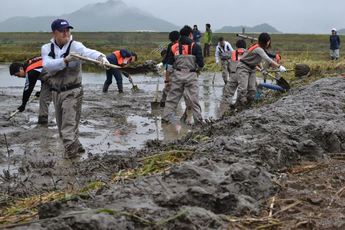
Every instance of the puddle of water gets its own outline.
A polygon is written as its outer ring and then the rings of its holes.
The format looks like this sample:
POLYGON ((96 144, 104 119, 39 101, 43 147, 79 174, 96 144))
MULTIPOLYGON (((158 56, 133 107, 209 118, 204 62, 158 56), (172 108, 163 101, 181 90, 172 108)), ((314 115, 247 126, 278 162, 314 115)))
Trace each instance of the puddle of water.
MULTIPOLYGON (((125 116, 125 120, 119 124, 118 120, 106 123, 81 117, 88 122, 80 123, 80 140, 89 151, 104 152, 125 151, 131 148, 140 148, 148 140, 156 139, 168 141, 178 138, 189 131, 187 127, 183 126, 179 135, 174 128, 161 124, 161 115, 163 110, 152 116, 147 116, 152 112, 141 107, 137 114, 133 111, 125 116), (146 116, 142 116, 143 112, 146 116)), ((199 76, 199 96, 202 113, 204 118, 218 118, 220 110, 220 103, 223 91, 223 81, 220 73, 204 73, 199 76)), ((132 86, 125 77, 123 80, 125 93, 124 97, 115 95, 115 99, 118 103, 123 97, 124 103, 136 98, 140 102, 140 97, 150 98, 154 98, 158 77, 159 77, 159 97, 164 86, 164 80, 162 76, 140 75, 132 75, 134 83, 140 88, 141 93, 130 93, 132 86)), ((0 93, 7 95, 16 96, 15 100, 18 105, 12 108, 5 104, 0 105, 0 109, 9 110, 14 110, 20 103, 23 87, 25 83, 25 79, 19 79, 15 77, 9 76, 7 65, 0 65, 0 93)), ((83 73, 83 83, 85 90, 90 90, 93 92, 99 89, 100 91, 105 80, 105 73, 83 73)), ((34 102, 28 106, 32 113, 22 113, 17 116, 25 117, 26 122, 22 127, 28 130, 35 127, 37 120, 38 102, 34 102)), ((117 95, 116 83, 113 79, 113 83, 110 87, 109 92, 106 96, 100 93, 94 99, 95 102, 103 99, 97 97, 114 97, 114 91, 117 95)), ((176 115, 181 116, 186 107, 185 103, 182 99, 176 115)), ((16 128, 6 127, 5 129, 1 128, 1 133, 13 132, 16 128)), ((54 118, 53 105, 50 108, 50 118, 54 118)), ((56 126, 50 125, 49 129, 55 129, 57 134, 53 136, 58 137, 56 126)), ((35 90, 40 90, 40 83, 38 83, 35 90)))
POLYGON ((120 126, 117 124, 109 124, 107 130, 105 127, 104 129, 100 128, 95 129, 93 120, 91 124, 86 125, 81 125, 80 129, 80 133, 93 133, 93 136, 89 136, 85 137, 81 136, 80 141, 86 146, 90 146, 90 149, 96 148, 98 152, 99 151, 104 152, 115 151, 119 150, 124 151, 128 150, 130 148, 141 148, 145 141, 153 139, 157 139, 162 140, 163 137, 159 118, 157 121, 150 118, 139 116, 132 114, 127 117, 125 122, 120 126))

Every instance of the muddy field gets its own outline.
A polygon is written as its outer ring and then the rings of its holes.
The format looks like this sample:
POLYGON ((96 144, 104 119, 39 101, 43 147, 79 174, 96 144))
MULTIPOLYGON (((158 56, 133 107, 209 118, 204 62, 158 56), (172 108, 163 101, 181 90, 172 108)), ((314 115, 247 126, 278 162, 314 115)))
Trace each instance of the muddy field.
MULTIPOLYGON (((5 85, 0 90, 1 135, 0 140, 0 162, 3 170, 0 187, 2 212, 0 221, 9 228, 24 229, 210 229, 296 228, 341 229, 345 226, 343 214, 345 205, 342 195, 345 179, 343 175, 345 141, 345 83, 343 78, 322 79, 308 86, 292 90, 274 103, 240 112, 198 128, 184 127, 183 133, 177 136, 173 129, 160 123, 160 111, 152 112, 150 108, 157 77, 145 76, 133 77, 141 90, 138 94, 130 91, 131 86, 126 83, 126 94, 118 95, 113 84, 108 94, 100 93, 104 77, 93 78, 87 74, 84 81, 85 93, 80 131, 81 141, 88 151, 83 158, 75 161, 62 160, 62 145, 59 139, 52 113, 49 128, 37 126, 37 102, 28 105, 27 110, 10 121, 4 119, 19 105, 22 87, 5 85), (22 221, 32 221, 23 226, 22 221), (20 196, 29 198, 19 201, 20 196)), ((200 79, 200 94, 205 118, 218 117, 222 92, 221 77, 216 75, 216 84, 212 85, 213 74, 204 74, 200 79)), ((185 109, 182 103, 180 111, 185 109)))

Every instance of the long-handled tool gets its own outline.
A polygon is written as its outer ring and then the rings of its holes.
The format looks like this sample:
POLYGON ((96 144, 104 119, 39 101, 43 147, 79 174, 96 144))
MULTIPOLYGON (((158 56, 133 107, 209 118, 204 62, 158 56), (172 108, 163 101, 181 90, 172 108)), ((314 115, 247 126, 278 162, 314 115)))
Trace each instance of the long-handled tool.
POLYGON ((14 117, 19 111, 17 108, 15 111, 11 113, 9 117, 7 119, 8 121, 14 117))
MULTIPOLYGON (((70 53, 70 55, 81 60, 82 60, 94 63, 95 64, 101 65, 102 63, 101 61, 86 57, 80 55, 75 53, 70 53)), ((111 68, 120 69, 123 67, 116 65, 112 64, 108 63, 110 64, 105 64, 105 66, 111 68)))
POLYGON ((160 102, 158 102, 158 98, 159 84, 159 78, 158 76, 157 82, 156 89, 153 101, 151 103, 151 107, 152 109, 156 109, 160 106, 160 102))
MULTIPOLYGON (((72 53, 70 55, 79 59, 82 60, 94 63, 95 64, 101 65, 102 63, 102 62, 97 60, 82 56, 78 54, 72 53)), ((124 76, 128 78, 129 82, 132 84, 132 90, 136 92, 137 91, 139 91, 139 89, 137 85, 135 85, 131 77, 127 72, 119 70, 123 73, 124 76)), ((116 69, 120 69, 123 67, 116 65, 112 64, 108 63, 110 64, 105 64, 105 66, 111 68, 116 69)))
MULTIPOLYGON (((15 111, 10 114, 10 115, 7 119, 8 121, 14 117, 19 111, 17 108, 15 111)), ((35 95, 35 96, 30 99, 27 104, 28 104, 37 99, 39 97, 35 95)))
POLYGON ((271 74, 266 71, 263 70, 265 69, 258 68, 259 71, 265 75, 268 76, 273 79, 276 80, 278 86, 282 87, 284 90, 288 90, 290 89, 290 85, 289 84, 283 77, 279 76, 278 77, 271 74))
POLYGON ((121 71, 124 76, 128 78, 129 81, 132 85, 132 91, 137 92, 139 91, 139 89, 137 85, 135 85, 132 79, 132 78, 127 72, 121 71))
MULTIPOLYGON (((272 73, 270 72, 276 73, 281 71, 278 69, 267 69, 269 70, 265 70, 270 73, 272 73)), ((296 71, 294 69, 286 69, 286 72, 296 71)))
POLYGON ((257 41, 258 41, 258 39, 253 37, 242 34, 236 34, 236 36, 244 39, 250 39, 252 42, 257 41))
POLYGON ((215 79, 216 73, 214 73, 212 81, 212 85, 214 85, 215 81, 215 79))

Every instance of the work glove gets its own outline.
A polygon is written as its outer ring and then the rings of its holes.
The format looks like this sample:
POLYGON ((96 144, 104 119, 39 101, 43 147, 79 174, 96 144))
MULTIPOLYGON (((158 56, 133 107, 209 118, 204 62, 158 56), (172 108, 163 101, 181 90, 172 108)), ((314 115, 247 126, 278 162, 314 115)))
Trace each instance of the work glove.
POLYGON ((101 66, 105 69, 111 69, 107 66, 106 65, 111 63, 109 62, 104 54, 101 55, 96 59, 101 62, 100 66, 101 66))
POLYGON ((163 64, 161 61, 160 63, 156 65, 156 68, 158 72, 162 70, 163 66, 163 64))
POLYGON ((286 72, 286 68, 284 66, 280 65, 279 67, 279 71, 282 72, 286 72))
POLYGON ((40 91, 38 91, 35 93, 35 97, 40 97, 40 91))
POLYGON ((25 105, 23 104, 17 108, 19 112, 23 112, 25 109, 25 105))
POLYGON ((80 60, 72 55, 74 54, 78 54, 74 52, 72 52, 64 58, 65 63, 68 63, 72 61, 77 61, 80 60))

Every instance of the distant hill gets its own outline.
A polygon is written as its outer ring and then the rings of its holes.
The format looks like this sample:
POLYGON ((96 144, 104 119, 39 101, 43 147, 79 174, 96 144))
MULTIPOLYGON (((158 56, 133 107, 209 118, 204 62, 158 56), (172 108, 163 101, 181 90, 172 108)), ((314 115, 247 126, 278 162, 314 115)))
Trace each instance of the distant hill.
POLYGON ((266 23, 262 23, 264 24, 257 25, 252 27, 244 26, 225 26, 214 32, 221 33, 237 33, 242 32, 242 28, 244 27, 246 33, 259 33, 263 32, 272 33, 282 33, 270 25, 266 23))
POLYGON ((36 17, 12 17, 0 23, 0 32, 32 32, 51 31, 50 25, 53 20, 57 18, 62 18, 67 19, 74 28, 74 31, 92 32, 105 31, 103 32, 116 31, 169 31, 179 29, 176 25, 161 19, 155 17, 137 8, 132 7, 128 7, 125 3, 120 0, 110 0, 103 3, 90 4, 72 13, 58 16, 36 17))
POLYGON ((337 34, 340 35, 345 35, 345 29, 339 29, 341 30, 337 30, 337 34))

